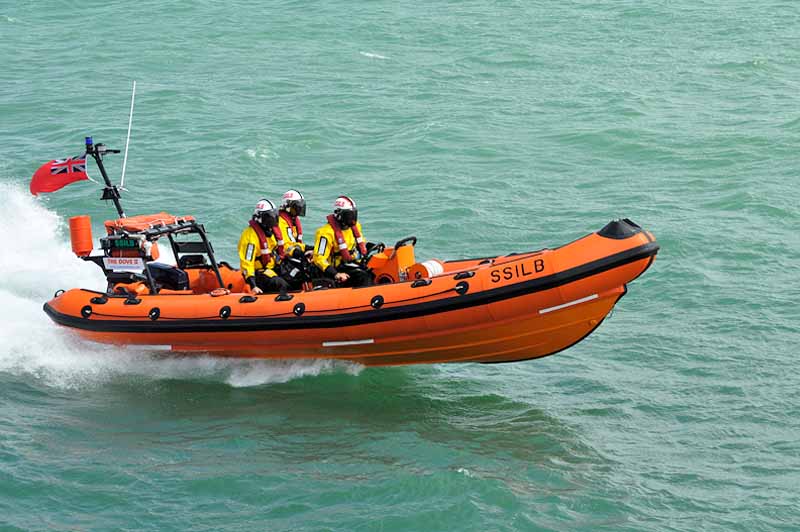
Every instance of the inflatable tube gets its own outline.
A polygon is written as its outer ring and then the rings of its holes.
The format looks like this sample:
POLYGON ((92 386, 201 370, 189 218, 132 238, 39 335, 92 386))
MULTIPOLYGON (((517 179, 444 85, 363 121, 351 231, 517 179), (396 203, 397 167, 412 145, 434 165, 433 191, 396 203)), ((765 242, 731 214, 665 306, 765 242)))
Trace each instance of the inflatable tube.
POLYGON ((218 269, 226 287, 222 290, 207 265, 187 269, 191 290, 150 294, 130 286, 122 293, 102 293, 79 289, 65 291, 44 305, 44 310, 55 322, 97 342, 119 345, 165 345, 178 352, 270 359, 320 358, 344 359, 367 365, 388 365, 453 362, 509 362, 543 357, 570 347, 594 331, 627 290, 626 285, 648 269, 660 248, 651 233, 624 219, 562 247, 495 257, 421 263, 419 278, 362 288, 341 288, 289 293, 285 296, 249 294, 239 272, 223 265, 218 269))

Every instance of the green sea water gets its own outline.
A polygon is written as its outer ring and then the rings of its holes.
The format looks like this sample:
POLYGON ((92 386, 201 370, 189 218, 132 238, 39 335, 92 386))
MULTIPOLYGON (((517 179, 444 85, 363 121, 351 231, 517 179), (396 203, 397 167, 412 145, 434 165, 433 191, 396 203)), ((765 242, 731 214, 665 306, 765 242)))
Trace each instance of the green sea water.
MULTIPOLYGON (((0 530, 124 530, 477 531, 514 530, 747 531, 800 529, 800 403, 798 368, 800 229, 800 4, 793 1, 401 2, 23 1, 0 1, 0 530), (123 204, 131 215, 161 210, 198 216, 207 226, 219 256, 235 263, 235 244, 256 200, 298 187, 309 199, 306 234, 322 223, 334 197, 346 193, 356 199, 367 238, 389 243, 414 233, 419 258, 462 258, 558 246, 626 216, 655 233, 662 253, 598 330, 582 343, 545 360, 503 365, 443 365, 374 369, 324 361, 285 364, 172 358, 159 353, 93 345, 55 328, 40 309, 58 288, 103 286, 97 270, 71 256, 64 221, 73 214, 91 214, 97 234, 114 209, 100 202, 98 186, 84 182, 36 199, 27 194, 28 177, 46 160, 80 153, 85 134, 118 149, 124 147, 132 80, 138 86, 123 204)), ((122 157, 107 160, 113 178, 118 179, 122 157)))

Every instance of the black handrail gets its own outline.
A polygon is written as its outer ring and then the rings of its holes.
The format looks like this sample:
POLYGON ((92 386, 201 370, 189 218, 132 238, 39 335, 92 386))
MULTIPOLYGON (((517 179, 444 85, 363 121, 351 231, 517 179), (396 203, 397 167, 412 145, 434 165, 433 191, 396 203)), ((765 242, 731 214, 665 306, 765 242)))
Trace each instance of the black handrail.
POLYGON ((202 224, 195 224, 198 233, 206 246, 209 260, 214 271, 218 281, 221 288, 225 288, 217 262, 214 255, 213 249, 206 235, 202 224))

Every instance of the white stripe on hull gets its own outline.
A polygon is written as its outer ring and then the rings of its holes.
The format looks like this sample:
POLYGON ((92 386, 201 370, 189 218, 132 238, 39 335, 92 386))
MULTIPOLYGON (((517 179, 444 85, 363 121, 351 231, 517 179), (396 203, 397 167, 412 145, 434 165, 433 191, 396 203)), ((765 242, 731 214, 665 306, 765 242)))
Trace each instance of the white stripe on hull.
POLYGON ((544 314, 586 302, 599 298, 598 294, 592 294, 592 295, 572 301, 559 305, 539 310, 539 314, 544 314))
POLYGON ((366 339, 364 340, 342 341, 333 341, 323 342, 322 345, 324 347, 333 347, 354 345, 358 345, 373 344, 375 339, 366 339))

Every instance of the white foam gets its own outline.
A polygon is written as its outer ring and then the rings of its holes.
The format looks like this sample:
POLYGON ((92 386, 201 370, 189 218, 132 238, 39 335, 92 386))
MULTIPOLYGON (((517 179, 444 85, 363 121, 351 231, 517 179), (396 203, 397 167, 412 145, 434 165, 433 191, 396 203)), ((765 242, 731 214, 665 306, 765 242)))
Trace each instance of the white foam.
POLYGON ((266 159, 280 159, 280 155, 267 146, 261 146, 254 148, 247 148, 245 152, 248 156, 253 159, 257 158, 266 159))
POLYGON ((370 58, 381 59, 383 60, 388 59, 387 57, 374 53, 359 51, 360 55, 370 58))
POLYGON ((0 197, 4 198, 5 208, 0 218, 0 289, 31 298, 48 298, 58 289, 78 285, 93 289, 103 289, 105 284, 102 274, 97 266, 77 259, 65 241, 64 232, 65 225, 63 220, 21 189, 5 183, 0 183, 0 197))
POLYGON ((469 470, 465 468, 461 467, 456 470, 456 471, 461 474, 467 477, 473 478, 475 475, 469 470))
POLYGON ((362 367, 355 364, 318 360, 284 362, 280 361, 223 359, 208 356, 190 357, 170 357, 159 351, 136 348, 122 348, 97 344, 83 340, 67 329, 56 326, 42 311, 42 304, 51 298, 56 289, 75 287, 104 289, 105 281, 99 267, 75 258, 67 241, 64 221, 19 187, 0 183, 0 197, 5 198, 6 209, 0 215, 0 310, 0 371, 27 378, 33 378, 44 384, 61 388, 85 388, 132 376, 153 379, 209 379, 239 387, 285 382, 297 378, 341 371, 356 375, 362 367))
POLYGON ((245 387, 269 383, 278 383, 287 382, 296 378, 340 371, 356 376, 363 369, 361 365, 330 360, 293 360, 291 361, 252 361, 248 362, 238 361, 236 365, 229 368, 229 374, 226 379, 227 383, 235 387, 245 387))

